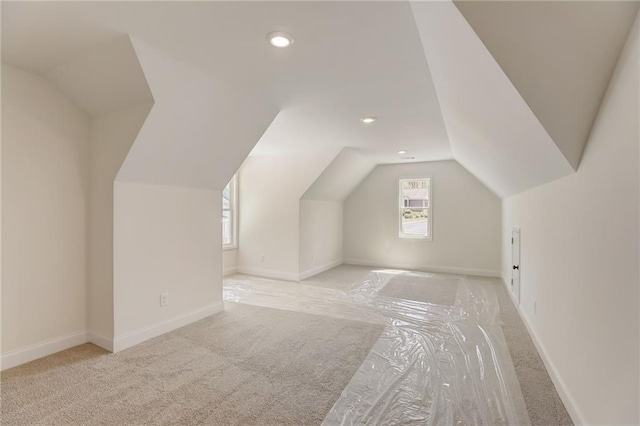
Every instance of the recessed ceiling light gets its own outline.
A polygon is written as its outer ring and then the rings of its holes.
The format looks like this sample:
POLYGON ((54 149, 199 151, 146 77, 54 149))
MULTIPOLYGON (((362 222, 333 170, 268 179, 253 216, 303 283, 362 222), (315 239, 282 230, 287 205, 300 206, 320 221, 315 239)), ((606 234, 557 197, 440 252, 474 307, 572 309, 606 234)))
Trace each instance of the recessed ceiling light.
POLYGON ((399 149, 398 154, 405 154, 408 152, 405 150, 400 150, 399 149))
POLYGON ((293 37, 289 34, 284 32, 274 31, 276 32, 271 32, 267 34, 267 38, 270 44, 275 47, 282 48, 290 46, 294 41, 293 37))
POLYGON ((369 124, 374 122, 378 119, 375 117, 365 117, 361 118, 362 123, 369 124))

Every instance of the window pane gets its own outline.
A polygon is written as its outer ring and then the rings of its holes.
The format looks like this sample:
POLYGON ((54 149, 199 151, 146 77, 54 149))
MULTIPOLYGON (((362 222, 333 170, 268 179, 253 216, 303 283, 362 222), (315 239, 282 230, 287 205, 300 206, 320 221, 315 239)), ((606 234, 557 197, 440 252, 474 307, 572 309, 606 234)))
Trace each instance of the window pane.
POLYGON ((223 211, 222 224, 222 236, 223 244, 227 245, 232 243, 231 224, 231 211, 223 211))
POLYGON ((429 179, 411 179, 401 181, 401 195, 402 207, 424 208, 429 207, 429 179))
POLYGON ((404 207, 419 208, 429 207, 428 206, 428 200, 426 199, 407 199, 406 201, 405 199, 405 203, 404 207))
POLYGON ((427 234, 428 224, 428 210, 424 209, 407 209, 403 208, 401 211, 401 233, 408 235, 424 236, 427 234))
POLYGON ((222 193, 222 208, 225 209, 230 209, 230 185, 228 184, 224 189, 222 193))
POLYGON ((227 247, 236 246, 237 244, 237 214, 236 210, 237 186, 237 176, 234 176, 222 191, 222 244, 227 247))

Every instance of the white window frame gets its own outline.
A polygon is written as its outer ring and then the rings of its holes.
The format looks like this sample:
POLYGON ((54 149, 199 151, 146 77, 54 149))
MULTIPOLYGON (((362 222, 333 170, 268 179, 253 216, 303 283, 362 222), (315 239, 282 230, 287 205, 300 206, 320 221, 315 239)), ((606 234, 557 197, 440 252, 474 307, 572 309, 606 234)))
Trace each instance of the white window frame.
POLYGON ((421 177, 405 178, 400 178, 398 181, 398 198, 397 196, 398 203, 397 207, 398 227, 398 234, 399 238, 408 239, 418 239, 428 241, 432 241, 433 237, 433 180, 432 176, 419 176, 421 177), (428 194, 429 200, 428 207, 424 208, 420 208, 427 210, 427 215, 428 219, 427 224, 427 235, 422 235, 406 234, 402 232, 402 210, 405 209, 403 201, 402 190, 402 186, 403 182, 417 180, 425 180, 426 178, 429 182, 429 190, 428 194))
POLYGON ((229 209, 222 208, 221 221, 223 216, 224 211, 229 211, 231 220, 231 242, 227 244, 223 243, 223 250, 238 249, 238 202, 237 204, 238 196, 238 178, 236 173, 228 183, 230 191, 229 209))

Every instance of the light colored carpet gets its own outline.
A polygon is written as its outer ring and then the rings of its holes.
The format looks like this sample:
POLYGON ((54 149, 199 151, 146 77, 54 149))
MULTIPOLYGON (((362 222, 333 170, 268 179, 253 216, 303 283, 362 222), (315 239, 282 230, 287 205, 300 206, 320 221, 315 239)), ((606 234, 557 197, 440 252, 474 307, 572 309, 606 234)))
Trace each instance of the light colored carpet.
POLYGON ((1 417, 3 425, 34 425, 47 424, 82 425, 99 424, 122 425, 191 424, 248 425, 300 425, 321 423, 382 332, 382 326, 301 313, 227 303, 227 311, 116 354, 110 354, 89 343, 4 372, 1 377, 2 395, 1 417))
MULTIPOLYGON (((485 281, 489 280, 493 282, 500 306, 500 315, 503 322, 502 329, 505 337, 531 422, 533 426, 569 426, 573 423, 562 402, 539 354, 502 281, 498 279, 480 278, 485 281)), ((308 285, 316 285, 327 288, 346 289, 352 282, 355 276, 365 277, 373 268, 361 266, 342 265, 304 281, 308 285)), ((394 297, 398 297, 432 303, 446 304, 451 293, 437 288, 415 288, 410 284, 402 284, 387 290, 383 288, 380 294, 394 297)), ((446 278, 447 274, 437 274, 446 278)))
POLYGON ((368 276, 372 269, 368 267, 349 265, 342 265, 331 269, 302 281, 304 284, 311 285, 318 287, 328 288, 338 290, 346 291, 354 285, 358 285, 368 276))
POLYGON ((507 342, 531 422, 533 426, 569 426, 574 424, 562 402, 541 358, 504 285, 501 280, 494 279, 496 293, 500 304, 503 333, 507 342))
MULTIPOLYGON (((497 298, 491 282, 466 279, 462 277, 445 276, 385 269, 372 271, 345 291, 334 289, 344 287, 336 282, 336 288, 326 288, 329 280, 323 280, 323 287, 299 283, 236 275, 226 278, 224 285, 225 298, 241 303, 386 324, 385 331, 323 423, 327 425, 384 425, 388 424, 403 425, 433 424, 438 425, 469 424, 502 425, 531 425, 524 400, 502 331, 497 298), (379 292, 395 279, 409 277, 414 287, 429 289, 431 281, 453 279, 452 290, 457 289, 454 307, 416 302, 408 288, 407 300, 381 296, 379 292)), ((422 296, 430 296, 426 290, 422 296)))
POLYGON ((455 303, 458 286, 458 280, 454 278, 435 277, 430 279, 424 279, 417 280, 411 276, 398 275, 393 277, 378 294, 382 296, 397 298, 446 306, 451 306, 455 303))

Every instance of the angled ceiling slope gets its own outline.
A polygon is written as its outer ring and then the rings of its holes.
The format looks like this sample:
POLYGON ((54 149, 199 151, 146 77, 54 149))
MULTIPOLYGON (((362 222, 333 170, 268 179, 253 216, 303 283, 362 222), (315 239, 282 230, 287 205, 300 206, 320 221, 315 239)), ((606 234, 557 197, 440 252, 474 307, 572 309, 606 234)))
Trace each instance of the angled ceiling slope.
POLYGON ((108 44, 95 47, 91 52, 53 68, 45 74, 45 78, 62 90, 69 98, 93 117, 99 116, 132 106, 153 103, 153 99, 129 36, 120 36, 108 44))
POLYGON ((205 189, 223 189, 235 172, 279 112, 268 97, 256 93, 248 94, 216 80, 180 62, 139 40, 133 39, 133 44, 155 101, 152 109, 117 176, 116 180, 205 189))
POLYGON ((305 193, 302 198, 307 199, 329 201, 344 201, 351 193, 369 174, 376 167, 376 163, 370 159, 359 154, 351 148, 345 148, 338 154, 313 183, 305 193))
POLYGON ((534 113, 573 168, 577 169, 586 141, 619 56, 639 8, 640 2, 633 1, 454 1, 457 7, 534 113))
POLYGON ((450 159, 452 155, 444 124, 408 2, 384 1, 101 1, 62 1, 14 2, 2 2, 3 61, 10 56, 18 67, 48 71, 53 63, 63 63, 91 51, 95 46, 111 42, 113 38, 127 34, 156 48, 168 56, 219 81, 247 90, 268 91, 281 110, 288 110, 287 138, 260 145, 270 150, 306 145, 303 150, 330 144, 340 149, 345 146, 357 147, 359 152, 381 163, 398 162, 396 151, 406 149, 419 161, 450 159), (274 49, 266 40, 265 35, 275 29, 292 33, 296 41, 290 49, 274 49), (373 126, 364 127, 359 118, 374 114, 380 118, 373 126), (19 47, 15 43, 16 37, 26 40, 19 47))
POLYGON ((436 2, 411 2, 413 13, 436 90, 455 159, 498 195, 504 198, 572 173, 574 170, 454 4, 450 1, 436 2))

